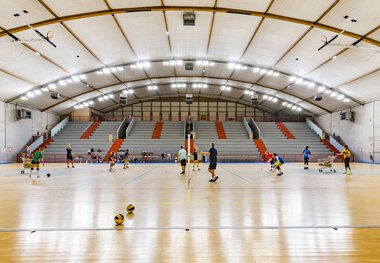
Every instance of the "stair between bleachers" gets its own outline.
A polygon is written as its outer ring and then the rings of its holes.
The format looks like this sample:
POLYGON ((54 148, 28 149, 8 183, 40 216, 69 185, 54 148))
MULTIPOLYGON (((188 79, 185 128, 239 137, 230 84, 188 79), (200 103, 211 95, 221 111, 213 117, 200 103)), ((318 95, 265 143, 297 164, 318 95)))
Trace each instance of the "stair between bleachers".
POLYGON ((52 142, 53 142, 53 139, 49 138, 50 139, 47 139, 32 152, 33 153, 41 148, 45 149, 47 146, 48 145, 52 142))
POLYGON ((94 121, 84 132, 80 138, 81 139, 89 139, 90 137, 93 133, 98 127, 100 123, 99 121, 94 121))
MULTIPOLYGON (((321 139, 321 140, 323 143, 325 145, 336 155, 340 153, 329 141, 325 139, 321 139)), ((338 155, 338 158, 341 160, 343 160, 343 156, 342 155, 338 155)))
POLYGON ((116 139, 113 143, 112 145, 105 156, 103 160, 103 162, 109 161, 108 160, 109 156, 110 158, 111 152, 114 152, 116 154, 119 150, 124 141, 124 139, 116 139))
POLYGON ((152 134, 152 139, 160 139, 162 130, 163 128, 163 122, 156 122, 156 124, 152 134))
POLYGON ((267 160, 265 152, 267 151, 267 149, 264 143, 261 139, 255 139, 254 142, 256 146, 256 147, 264 160, 264 161, 268 161, 267 160))
POLYGON ((224 127, 222 122, 217 121, 216 123, 215 121, 215 126, 217 131, 218 137, 218 139, 227 139, 226 133, 225 132, 224 127))
POLYGON ((296 139, 294 135, 289 130, 282 122, 276 122, 277 127, 278 127, 288 140, 289 139, 296 139))

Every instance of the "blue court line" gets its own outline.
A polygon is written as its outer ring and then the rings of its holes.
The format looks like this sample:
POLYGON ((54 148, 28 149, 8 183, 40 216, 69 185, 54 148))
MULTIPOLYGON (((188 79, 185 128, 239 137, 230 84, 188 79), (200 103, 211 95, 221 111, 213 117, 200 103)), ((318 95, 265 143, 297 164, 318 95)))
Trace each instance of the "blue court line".
POLYGON ((126 183, 126 185, 132 182, 137 180, 148 173, 157 168, 155 167, 151 169, 135 177, 126 183))
POLYGON ((221 168, 223 169, 235 176, 236 176, 245 181, 250 183, 250 181, 239 175, 223 167, 221 168))
POLYGON ((9 164, 15 163, 16 162, 7 161, 5 162, 0 162, 0 165, 9 164))

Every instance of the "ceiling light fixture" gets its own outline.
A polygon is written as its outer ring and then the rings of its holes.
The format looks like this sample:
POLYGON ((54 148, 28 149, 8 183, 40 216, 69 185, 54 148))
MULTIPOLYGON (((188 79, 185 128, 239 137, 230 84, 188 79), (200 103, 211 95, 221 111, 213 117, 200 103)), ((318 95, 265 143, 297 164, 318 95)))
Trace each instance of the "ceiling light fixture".
POLYGON ((29 99, 25 96, 22 96, 21 99, 22 100, 26 101, 27 100, 29 99))
POLYGON ((34 92, 27 92, 27 96, 30 98, 36 97, 35 96, 34 92))
POLYGON ((148 90, 157 90, 158 89, 157 85, 149 85, 148 88, 148 90))
POLYGON ((295 83, 298 84, 302 84, 303 80, 303 78, 296 78, 296 79, 295 83))
POLYGON ((229 86, 222 85, 221 88, 222 91, 231 91, 231 87, 229 86))
POLYGON ((321 92, 325 92, 326 88, 325 86, 319 86, 318 91, 321 92))
POLYGON ((260 72, 261 69, 258 67, 254 67, 253 70, 254 73, 256 73, 260 72))
POLYGON ((265 69, 261 69, 260 72, 260 74, 264 74, 268 71, 265 69))
POLYGON ((76 75, 74 75, 70 78, 75 82, 76 82, 80 81, 80 77, 76 75))

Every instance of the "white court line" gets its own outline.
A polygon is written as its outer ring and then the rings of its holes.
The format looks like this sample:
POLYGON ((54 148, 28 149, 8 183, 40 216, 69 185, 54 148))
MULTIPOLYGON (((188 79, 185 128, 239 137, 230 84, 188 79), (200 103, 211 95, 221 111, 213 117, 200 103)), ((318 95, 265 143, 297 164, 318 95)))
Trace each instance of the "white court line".
POLYGON ((59 232, 92 231, 123 231, 146 230, 281 230, 304 229, 335 229, 333 230, 342 229, 380 229, 380 225, 352 225, 354 226, 346 225, 323 225, 319 226, 256 226, 258 227, 252 226, 193 226, 189 227, 179 226, 157 227, 126 227, 120 226, 119 228, 116 226, 112 228, 19 228, 21 229, 13 228, 0 228, 0 233, 11 232, 33 232, 31 231, 40 232, 59 232))

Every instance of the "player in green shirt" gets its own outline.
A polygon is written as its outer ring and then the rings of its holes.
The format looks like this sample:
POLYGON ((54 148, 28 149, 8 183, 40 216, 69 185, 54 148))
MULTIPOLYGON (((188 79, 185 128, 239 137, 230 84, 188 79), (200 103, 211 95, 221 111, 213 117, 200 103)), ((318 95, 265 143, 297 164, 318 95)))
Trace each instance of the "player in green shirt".
POLYGON ((39 175, 39 173, 40 163, 43 158, 43 148, 40 148, 40 149, 34 152, 33 155, 32 161, 32 165, 30 173, 29 178, 31 178, 34 168, 36 168, 37 172, 37 178, 41 177, 39 175))

